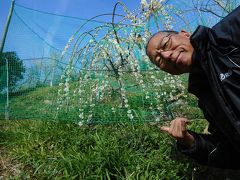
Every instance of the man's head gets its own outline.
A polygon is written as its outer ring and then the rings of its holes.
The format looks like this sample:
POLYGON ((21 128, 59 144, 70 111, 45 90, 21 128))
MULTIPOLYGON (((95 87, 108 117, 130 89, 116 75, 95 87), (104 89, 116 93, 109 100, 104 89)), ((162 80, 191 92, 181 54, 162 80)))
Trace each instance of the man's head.
POLYGON ((192 55, 194 50, 193 47, 190 42, 190 35, 188 32, 182 30, 182 31, 178 32, 172 31, 167 31, 159 32, 153 35, 148 42, 147 46, 146 47, 146 52, 151 61, 157 66, 164 71, 168 72, 168 73, 176 75, 188 72, 190 72, 191 67, 192 63, 192 55))

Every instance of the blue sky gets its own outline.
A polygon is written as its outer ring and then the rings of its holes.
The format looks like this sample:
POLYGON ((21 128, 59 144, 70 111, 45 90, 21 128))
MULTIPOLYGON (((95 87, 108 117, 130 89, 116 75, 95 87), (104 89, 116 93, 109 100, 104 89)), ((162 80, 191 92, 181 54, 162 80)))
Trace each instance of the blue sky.
MULTIPOLYGON (((79 17, 84 18, 90 18, 96 15, 103 13, 111 13, 113 9, 114 4, 118 1, 116 0, 33 0, 15 0, 15 3, 28 7, 39 10, 44 11, 60 14, 79 17)), ((11 3, 11 0, 0 0, 0 31, 1 37, 2 39, 2 34, 10 7, 11 3)), ((122 0, 127 6, 128 8, 132 10, 139 6, 140 2, 140 0, 122 0)))
MULTIPOLYGON (((41 11, 58 14, 88 19, 94 16, 104 13, 112 13, 114 5, 118 0, 15 0, 15 13, 12 18, 6 41, 4 48, 4 51, 17 51, 18 56, 21 58, 29 58, 43 56, 48 56, 52 48, 48 45, 39 39, 38 35, 44 39, 48 43, 61 50, 66 44, 69 38, 83 22, 77 22, 71 19, 62 18, 50 15, 35 13, 19 7, 18 5, 41 11), (21 17, 32 30, 27 29, 27 27, 20 22, 19 18, 16 17, 16 12, 21 17), (35 36, 31 31, 38 32, 35 36), (36 26, 32 24, 36 22, 36 26)), ((0 0, 0 34, 1 40, 12 0, 0 0)), ((140 6, 140 0, 136 0, 132 1, 128 0, 121 0, 128 8, 129 10, 133 10, 140 6)), ((96 19, 103 21, 111 21, 111 16, 105 17, 107 16, 96 19)), ((117 13, 122 8, 118 8, 117 13)))
MULTIPOLYGON (((15 0, 16 5, 14 14, 10 26, 5 46, 5 51, 16 51, 21 58, 43 57, 48 54, 55 48, 62 50, 66 44, 69 38, 83 22, 72 19, 43 14, 22 8, 22 6, 41 11, 88 19, 94 16, 104 13, 112 13, 114 5, 119 0, 15 0), (22 18, 23 22, 20 18, 22 18), (54 46, 54 48, 50 46, 54 46)), ((0 36, 2 39, 2 34, 7 18, 11 3, 11 0, 0 0, 0 36)), ((140 0, 121 0, 128 8, 131 11, 140 6, 140 0)), ((172 0, 167 1, 173 3, 175 7, 186 7, 191 5, 187 0, 180 0, 178 1, 172 0)), ((198 23, 196 16, 190 17, 191 25, 194 29, 198 23)), ((97 19, 98 20, 111 22, 111 16, 105 16, 97 19)), ((177 30, 184 29, 184 24, 178 22, 177 30)), ((91 28, 98 25, 91 22, 88 28, 91 28)), ((116 13, 121 13, 121 7, 119 7, 116 13)), ((82 29, 86 31, 88 29, 82 29)))

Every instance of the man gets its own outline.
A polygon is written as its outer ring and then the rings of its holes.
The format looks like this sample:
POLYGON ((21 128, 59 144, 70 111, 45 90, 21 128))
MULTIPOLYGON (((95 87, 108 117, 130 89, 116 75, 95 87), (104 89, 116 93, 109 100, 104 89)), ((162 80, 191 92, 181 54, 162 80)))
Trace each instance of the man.
POLYGON ((240 6, 217 24, 211 28, 199 26, 191 36, 187 31, 176 32, 172 31, 168 32, 159 32, 151 37, 146 47, 147 54, 152 62, 161 69, 171 74, 178 75, 184 73, 189 73, 189 84, 188 91, 198 97, 198 103, 203 112, 205 117, 209 122, 209 126, 208 131, 212 134, 198 134, 194 132, 188 131, 186 127, 189 120, 184 118, 177 118, 172 121, 169 127, 165 126, 161 129, 177 139, 177 146, 180 151, 186 155, 194 159, 201 164, 222 168, 227 168, 236 169, 240 168, 240 47, 240 6))

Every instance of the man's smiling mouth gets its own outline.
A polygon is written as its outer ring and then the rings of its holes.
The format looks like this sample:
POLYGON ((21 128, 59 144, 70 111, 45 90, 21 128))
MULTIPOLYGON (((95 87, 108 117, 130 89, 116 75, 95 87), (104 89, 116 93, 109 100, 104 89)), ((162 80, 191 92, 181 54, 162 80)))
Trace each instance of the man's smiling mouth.
POLYGON ((182 52, 181 50, 176 58, 175 63, 175 64, 179 64, 180 61, 181 63, 181 56, 182 52))

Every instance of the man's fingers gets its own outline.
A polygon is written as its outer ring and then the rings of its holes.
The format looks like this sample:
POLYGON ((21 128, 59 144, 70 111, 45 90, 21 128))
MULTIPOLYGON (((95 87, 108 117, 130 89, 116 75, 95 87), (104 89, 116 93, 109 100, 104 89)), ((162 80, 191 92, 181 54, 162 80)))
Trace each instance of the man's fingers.
POLYGON ((163 126, 159 128, 161 129, 161 130, 169 133, 170 129, 170 128, 166 126, 163 126))
POLYGON ((190 124, 192 122, 189 120, 185 120, 186 125, 187 124, 190 124))
POLYGON ((176 138, 179 137, 183 136, 187 131, 187 124, 191 123, 188 119, 184 118, 177 118, 172 121, 171 120, 170 126, 161 126, 160 129, 165 132, 166 132, 170 135, 176 138))
POLYGON ((182 121, 188 124, 188 123, 192 123, 191 122, 189 119, 185 118, 178 117, 173 120, 174 121, 182 121))

